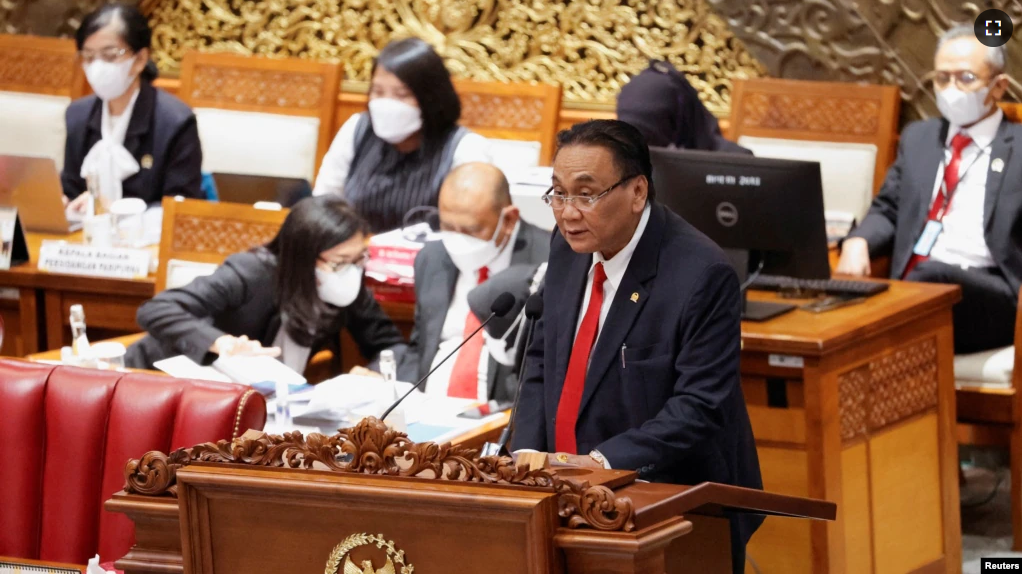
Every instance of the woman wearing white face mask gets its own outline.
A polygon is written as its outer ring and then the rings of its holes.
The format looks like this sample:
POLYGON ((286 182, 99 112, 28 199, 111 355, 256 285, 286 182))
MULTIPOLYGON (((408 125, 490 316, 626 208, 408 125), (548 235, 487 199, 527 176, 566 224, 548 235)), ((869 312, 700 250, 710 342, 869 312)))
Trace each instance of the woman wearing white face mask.
POLYGON ((183 288, 165 291, 143 305, 138 312, 138 322, 149 334, 129 348, 125 363, 134 368, 151 368, 155 361, 182 354, 199 363, 209 363, 219 355, 274 355, 297 372, 304 372, 308 359, 320 349, 335 346, 341 329, 348 328, 364 356, 375 359, 381 351, 404 343, 401 335, 364 286, 362 276, 366 254, 365 223, 342 198, 329 196, 304 199, 293 208, 272 243, 249 252, 230 256, 211 276, 199 277, 183 288))
POLYGON ((75 36, 80 60, 94 94, 73 102, 66 113, 67 135, 62 181, 64 194, 73 210, 84 211, 90 182, 105 206, 122 197, 138 197, 150 204, 159 203, 164 195, 203 198, 200 169, 202 158, 195 117, 190 108, 173 96, 151 86, 158 72, 150 59, 151 32, 145 18, 135 7, 109 3, 85 17, 75 36))
POLYGON ((461 110, 461 104, 442 59, 427 43, 418 39, 406 39, 391 43, 382 50, 374 65, 369 93, 368 113, 356 114, 343 125, 334 140, 316 179, 314 195, 333 194, 343 195, 368 222, 373 234, 399 227, 406 212, 418 206, 436 206, 439 190, 444 178, 452 168, 465 163, 490 161, 487 139, 457 125, 461 110))

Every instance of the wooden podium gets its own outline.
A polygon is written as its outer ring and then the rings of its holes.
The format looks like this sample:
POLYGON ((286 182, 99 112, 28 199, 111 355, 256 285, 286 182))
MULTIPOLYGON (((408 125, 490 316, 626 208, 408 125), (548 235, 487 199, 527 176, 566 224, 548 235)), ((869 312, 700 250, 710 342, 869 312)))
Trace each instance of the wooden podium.
POLYGON ((554 471, 518 469, 508 457, 477 457, 476 451, 446 444, 414 443, 371 417, 333 436, 293 433, 278 436, 252 431, 232 442, 207 443, 165 455, 154 451, 126 466, 126 489, 105 503, 107 510, 124 513, 135 523, 137 543, 115 566, 129 574, 268 572, 287 574, 318 572, 350 574, 387 573, 624 573, 731 573, 728 513, 747 512, 833 521, 836 504, 710 483, 688 486, 635 482, 635 472, 573 468, 554 471))

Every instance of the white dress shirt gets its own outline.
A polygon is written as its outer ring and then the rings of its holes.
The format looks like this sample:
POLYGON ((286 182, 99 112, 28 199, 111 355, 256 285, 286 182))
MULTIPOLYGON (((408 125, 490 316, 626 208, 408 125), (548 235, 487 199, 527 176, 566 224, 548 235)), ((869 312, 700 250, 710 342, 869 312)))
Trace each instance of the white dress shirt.
POLYGON ((974 140, 963 149, 959 169, 959 176, 964 175, 953 194, 950 204, 942 220, 943 228, 930 253, 930 259, 965 268, 972 267, 996 267, 985 240, 984 227, 984 209, 986 186, 991 160, 991 146, 1003 117, 1003 113, 999 108, 993 115, 966 129, 951 125, 947 135, 944 162, 938 169, 930 206, 940 191, 945 165, 950 162, 952 153, 950 142, 957 133, 963 132, 974 140))
MULTIPOLYGON (((342 125, 324 158, 315 182, 313 194, 317 196, 332 193, 343 196, 344 187, 355 153, 355 139, 358 121, 362 114, 360 113, 352 116, 342 125)), ((455 149, 452 161, 452 168, 466 163, 475 162, 491 163, 490 146, 487 138, 470 131, 462 137, 455 149)))
MULTIPOLYGON (((576 325, 575 334, 576 339, 590 301, 594 277, 594 270, 597 263, 603 263, 606 279, 603 284, 603 299, 601 307, 597 333, 597 337, 591 349, 595 349, 597 343, 603 332, 603 327, 612 305, 616 292, 619 287, 633 255, 648 223, 651 210, 650 205, 647 204, 630 241, 622 250, 609 259, 604 258, 600 250, 593 254, 583 299, 576 325)), ((602 460, 604 467, 608 469, 613 468, 612 463, 596 450, 592 450, 590 455, 596 454, 597 460, 602 460)), ((592 352, 587 367, 591 364, 592 352)))
POLYGON ((597 341, 603 330, 603 326, 611 308, 615 294, 621 282, 640 239, 647 225, 650 215, 650 206, 646 205, 639 223, 630 241, 623 249, 608 260, 598 251, 593 254, 583 299, 579 313, 575 331, 576 338, 590 300, 593 283, 595 265, 602 262, 607 279, 603 283, 603 297, 597 333, 597 341))
MULTIPOLYGON (((479 285, 478 272, 470 274, 459 273, 453 294, 442 329, 440 343, 431 367, 435 367, 455 348, 462 342, 467 318, 470 310, 467 298, 470 291, 479 285)), ((427 394, 447 396, 451 376, 459 354, 466 348, 463 347, 433 373, 427 382, 425 390, 427 394)), ((500 254, 488 266, 488 276, 491 277, 509 267, 520 227, 518 223, 500 254)), ((478 372, 477 400, 486 401, 488 394, 488 382, 489 352, 484 344, 481 353, 478 372)), ((481 331, 476 337, 484 336, 481 331)))

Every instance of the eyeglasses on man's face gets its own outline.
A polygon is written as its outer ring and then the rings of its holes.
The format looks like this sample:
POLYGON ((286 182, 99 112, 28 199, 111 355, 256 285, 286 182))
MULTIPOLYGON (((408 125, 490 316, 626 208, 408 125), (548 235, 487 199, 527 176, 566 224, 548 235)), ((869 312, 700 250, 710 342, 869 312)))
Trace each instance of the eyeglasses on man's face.
POLYGON ((555 192, 556 185, 550 187, 542 196, 542 200, 555 211, 562 211, 566 206, 571 205, 580 211, 587 212, 594 210, 597 202, 615 189, 639 175, 631 175, 623 178, 598 194, 587 194, 583 193, 575 195, 568 195, 561 192, 555 192))
POLYGON ((992 78, 967 70, 950 71, 942 70, 936 70, 927 75, 936 88, 943 89, 949 86, 952 82, 959 88, 966 91, 974 91, 979 89, 988 84, 992 78))

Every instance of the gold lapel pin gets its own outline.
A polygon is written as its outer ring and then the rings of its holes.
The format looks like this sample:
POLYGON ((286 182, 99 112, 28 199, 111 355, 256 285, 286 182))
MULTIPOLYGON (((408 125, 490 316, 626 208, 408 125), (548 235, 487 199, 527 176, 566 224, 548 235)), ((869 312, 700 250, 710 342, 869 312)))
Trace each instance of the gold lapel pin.
POLYGON ((1004 167, 1004 161, 1000 158, 994 158, 991 163, 991 170, 998 173, 1002 172, 1004 167))
POLYGON ((143 169, 150 169, 152 166, 154 161, 152 155, 146 153, 141 159, 140 164, 143 169))
POLYGON ((639 298, 639 294, 637 292, 633 292, 630 298, 630 299, 633 303, 638 302, 639 298))

